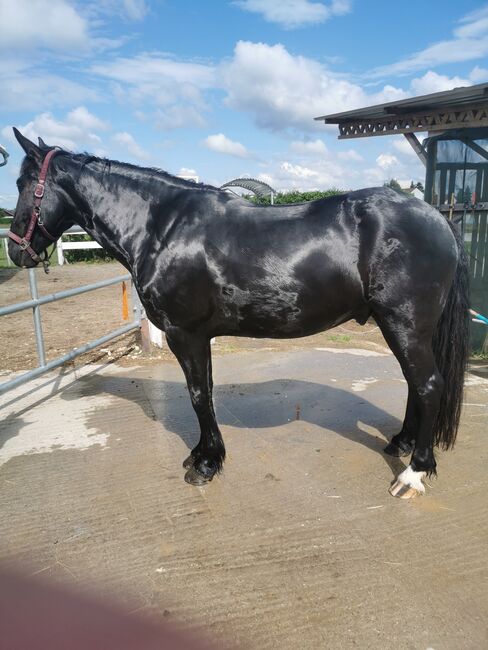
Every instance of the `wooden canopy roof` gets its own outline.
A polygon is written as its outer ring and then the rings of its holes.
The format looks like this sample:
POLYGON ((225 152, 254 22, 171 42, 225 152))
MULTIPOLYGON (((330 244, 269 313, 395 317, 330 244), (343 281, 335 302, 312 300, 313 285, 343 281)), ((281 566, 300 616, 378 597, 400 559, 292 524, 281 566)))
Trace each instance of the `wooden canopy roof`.
POLYGON ((488 82, 468 87, 460 87, 449 91, 445 91, 333 114, 316 117, 315 120, 322 121, 326 124, 337 124, 339 128, 339 139, 347 139, 383 135, 414 133, 420 131, 444 131, 452 129, 488 126, 488 82))

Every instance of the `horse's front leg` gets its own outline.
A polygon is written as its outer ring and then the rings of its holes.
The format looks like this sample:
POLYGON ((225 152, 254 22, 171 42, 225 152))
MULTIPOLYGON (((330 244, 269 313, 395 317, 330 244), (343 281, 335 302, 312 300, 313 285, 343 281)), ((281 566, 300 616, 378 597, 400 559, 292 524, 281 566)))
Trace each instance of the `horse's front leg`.
POLYGON ((194 485, 202 485, 211 480, 216 473, 221 471, 225 455, 225 449, 222 437, 216 420, 212 398, 212 371, 210 342, 208 338, 199 334, 190 333, 180 328, 171 327, 166 332, 166 337, 170 348, 178 359, 185 375, 192 404, 198 418, 201 432, 200 441, 183 464, 187 471, 184 480, 194 485))

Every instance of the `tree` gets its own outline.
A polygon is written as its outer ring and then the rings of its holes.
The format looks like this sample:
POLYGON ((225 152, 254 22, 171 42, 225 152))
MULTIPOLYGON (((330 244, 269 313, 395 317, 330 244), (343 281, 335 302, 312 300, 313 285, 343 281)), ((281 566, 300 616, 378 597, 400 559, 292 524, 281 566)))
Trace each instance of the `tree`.
POLYGON ((388 187, 398 192, 402 192, 403 191, 400 185, 396 179, 392 178, 387 182, 384 183, 384 187, 388 187))

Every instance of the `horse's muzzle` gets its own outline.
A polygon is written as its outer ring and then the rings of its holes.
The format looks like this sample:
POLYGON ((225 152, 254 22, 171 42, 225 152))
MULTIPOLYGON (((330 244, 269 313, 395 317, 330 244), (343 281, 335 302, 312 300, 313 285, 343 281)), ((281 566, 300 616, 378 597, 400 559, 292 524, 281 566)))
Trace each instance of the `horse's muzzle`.
POLYGON ((8 242, 8 253, 9 257, 16 266, 23 268, 32 268, 37 266, 38 262, 35 261, 28 252, 24 250, 17 244, 10 239, 8 242))

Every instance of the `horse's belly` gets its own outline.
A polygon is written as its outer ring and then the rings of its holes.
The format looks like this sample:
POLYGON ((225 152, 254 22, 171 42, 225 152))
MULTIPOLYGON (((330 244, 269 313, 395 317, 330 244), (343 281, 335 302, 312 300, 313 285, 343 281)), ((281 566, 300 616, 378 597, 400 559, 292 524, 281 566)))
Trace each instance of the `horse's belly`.
POLYGON ((226 331, 222 333, 245 336, 278 338, 290 338, 310 335, 333 327, 352 318, 360 319, 367 307, 355 292, 344 293, 340 291, 332 294, 319 292, 315 295, 297 291, 283 289, 279 291, 269 290, 246 294, 247 296, 234 296, 234 301, 225 301, 222 306, 220 323, 226 331))

